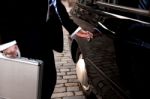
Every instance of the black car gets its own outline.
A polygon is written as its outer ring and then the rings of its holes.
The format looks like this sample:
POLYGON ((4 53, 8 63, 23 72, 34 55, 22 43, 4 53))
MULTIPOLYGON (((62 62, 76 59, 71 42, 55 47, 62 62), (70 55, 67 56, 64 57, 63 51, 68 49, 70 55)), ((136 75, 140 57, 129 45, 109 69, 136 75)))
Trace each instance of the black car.
POLYGON ((144 99, 147 95, 145 89, 147 87, 142 87, 145 83, 148 79, 147 73, 148 73, 147 69, 149 65, 150 46, 149 39, 149 34, 147 33, 150 29, 150 18, 148 10, 143 10, 139 9, 136 5, 138 4, 137 0, 133 0, 132 2, 128 0, 80 0, 74 7, 71 12, 73 20, 83 28, 92 32, 95 37, 89 41, 85 39, 79 38, 77 36, 76 40, 71 41, 71 52, 73 61, 76 63, 76 69, 78 78, 81 84, 81 86, 87 98, 92 99, 144 99), (145 66, 145 70, 140 67, 141 65, 145 66), (142 30, 144 33, 141 34, 142 30))

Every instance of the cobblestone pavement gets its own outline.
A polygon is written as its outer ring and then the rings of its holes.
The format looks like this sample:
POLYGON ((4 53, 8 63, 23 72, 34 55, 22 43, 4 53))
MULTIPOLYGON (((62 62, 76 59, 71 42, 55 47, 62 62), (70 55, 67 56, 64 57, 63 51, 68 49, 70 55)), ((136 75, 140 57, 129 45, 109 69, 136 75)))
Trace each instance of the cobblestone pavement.
POLYGON ((54 52, 55 60, 57 71, 57 82, 54 92, 52 96, 52 99, 85 99, 85 98, 81 89, 80 88, 79 83, 77 79, 75 65, 72 60, 71 57, 70 49, 69 46, 68 33, 63 27, 64 35, 64 49, 63 53, 60 53, 54 52))

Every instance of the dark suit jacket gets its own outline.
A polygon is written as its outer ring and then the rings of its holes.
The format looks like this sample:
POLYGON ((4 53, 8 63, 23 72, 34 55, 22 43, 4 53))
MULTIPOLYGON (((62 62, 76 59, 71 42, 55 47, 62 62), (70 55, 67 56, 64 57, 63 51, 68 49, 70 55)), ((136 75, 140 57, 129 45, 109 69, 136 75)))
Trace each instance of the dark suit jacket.
POLYGON ((0 3, 1 8, 0 9, 0 34, 2 39, 2 43, 5 43, 13 40, 17 40, 18 44, 19 47, 23 55, 24 54, 32 52, 30 53, 39 53, 46 52, 51 49, 54 49, 60 52, 63 50, 63 40, 62 25, 68 30, 70 34, 74 32, 78 27, 78 25, 73 22, 69 17, 67 12, 65 8, 62 4, 60 0, 57 0, 57 7, 61 20, 59 19, 54 8, 51 8, 50 13, 50 18, 47 22, 46 20, 48 5, 48 1, 46 0, 1 0, 0 3))

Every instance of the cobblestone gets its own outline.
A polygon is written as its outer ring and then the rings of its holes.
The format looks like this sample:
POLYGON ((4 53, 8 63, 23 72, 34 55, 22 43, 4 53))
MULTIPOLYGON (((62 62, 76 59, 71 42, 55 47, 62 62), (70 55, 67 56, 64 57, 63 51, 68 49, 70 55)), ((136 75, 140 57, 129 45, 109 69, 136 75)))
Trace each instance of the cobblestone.
POLYGON ((80 84, 76 83, 65 83, 65 86, 68 86, 66 87, 71 86, 78 86, 80 84))
POLYGON ((76 87, 67 87, 67 91, 79 91, 79 87, 78 86, 76 87))
POLYGON ((62 99, 85 99, 85 97, 81 96, 78 96, 74 97, 65 97, 62 99))
POLYGON ((57 80, 57 84, 63 84, 67 83, 67 80, 60 79, 62 80, 57 80))
POLYGON ((66 92, 66 87, 58 87, 60 88, 55 88, 54 92, 57 93, 66 92))
POLYGON ((63 79, 76 79, 78 77, 75 75, 70 75, 66 76, 63 76, 63 79))
POLYGON ((52 99, 63 97, 69 96, 73 96, 74 95, 73 92, 64 92, 62 93, 55 93, 52 95, 52 99))

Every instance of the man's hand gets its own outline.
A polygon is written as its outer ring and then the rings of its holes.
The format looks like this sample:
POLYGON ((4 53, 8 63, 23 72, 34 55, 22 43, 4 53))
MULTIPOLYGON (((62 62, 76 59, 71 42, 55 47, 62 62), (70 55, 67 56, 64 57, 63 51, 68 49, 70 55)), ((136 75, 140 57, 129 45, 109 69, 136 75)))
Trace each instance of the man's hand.
POLYGON ((82 28, 80 31, 75 34, 79 37, 86 38, 88 41, 93 38, 93 34, 91 32, 83 30, 82 28))
POLYGON ((18 57, 18 51, 19 49, 17 45, 14 45, 4 50, 3 52, 6 57, 14 58, 18 57))

